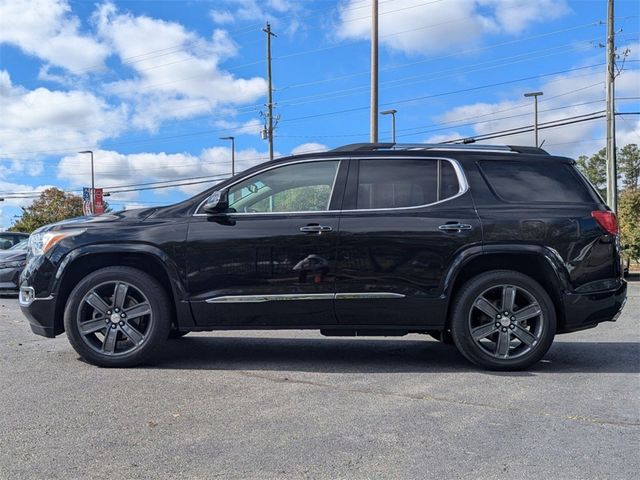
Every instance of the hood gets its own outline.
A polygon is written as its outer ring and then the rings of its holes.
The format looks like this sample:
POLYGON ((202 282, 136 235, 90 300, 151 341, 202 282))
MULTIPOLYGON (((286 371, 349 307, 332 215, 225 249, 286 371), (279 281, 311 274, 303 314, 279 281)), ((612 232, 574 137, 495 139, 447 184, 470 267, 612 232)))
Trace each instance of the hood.
POLYGON ((9 262, 22 260, 26 259, 27 254, 27 250, 16 250, 12 251, 0 251, 0 264, 9 262))
POLYGON ((32 233, 39 233, 51 230, 64 230, 71 228, 98 226, 115 222, 123 221, 138 222, 143 221, 160 208, 158 207, 147 208, 127 210, 105 214, 97 216, 87 216, 77 217, 46 225, 37 229, 32 233))

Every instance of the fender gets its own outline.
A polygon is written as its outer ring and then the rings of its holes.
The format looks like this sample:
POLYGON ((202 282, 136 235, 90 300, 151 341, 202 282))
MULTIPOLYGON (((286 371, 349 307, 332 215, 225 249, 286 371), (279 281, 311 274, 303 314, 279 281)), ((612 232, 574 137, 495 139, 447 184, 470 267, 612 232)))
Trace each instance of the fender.
POLYGON ((525 254, 534 255, 543 259, 553 272, 560 291, 571 291, 568 271, 564 261, 559 253, 553 249, 548 247, 534 244, 525 244, 521 243, 515 244, 503 244, 475 245, 458 252, 450 264, 450 266, 443 277, 442 290, 442 298, 446 299, 450 297, 452 289, 459 275, 463 270, 471 261, 486 255, 497 254, 525 254))
POLYGON ((49 291, 57 295, 65 275, 69 270, 71 265, 84 258, 98 254, 124 254, 128 253, 148 255, 156 259, 163 269, 169 280, 175 301, 176 312, 181 326, 195 326, 188 298, 188 294, 180 273, 180 268, 176 263, 166 252, 155 246, 147 243, 128 242, 126 243, 102 243, 79 246, 66 254, 60 263, 55 275, 52 279, 49 291))

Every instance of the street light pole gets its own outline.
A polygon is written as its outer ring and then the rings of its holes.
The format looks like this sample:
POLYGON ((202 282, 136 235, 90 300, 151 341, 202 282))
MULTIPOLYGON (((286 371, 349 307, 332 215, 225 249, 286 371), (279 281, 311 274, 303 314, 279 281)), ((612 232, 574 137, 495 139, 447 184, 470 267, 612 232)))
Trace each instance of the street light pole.
POLYGON ((380 112, 381 115, 391 115, 392 119, 392 143, 396 144, 396 120, 395 115, 398 111, 395 109, 391 109, 389 110, 385 110, 380 112))
POLYGON ((529 92, 524 94, 525 97, 533 97, 534 99, 534 146, 537 147, 539 146, 538 135, 538 96, 542 96, 543 92, 539 91, 537 92, 529 92))
POLYGON ((231 166, 232 176, 236 175, 235 174, 235 137, 233 136, 230 136, 226 137, 221 137, 218 139, 223 140, 230 140, 231 142, 231 166))
POLYGON ((371 42, 371 64, 370 119, 370 143, 378 143, 378 57, 378 0, 372 0, 371 42))
POLYGON ((95 186, 94 163, 94 155, 92 150, 88 150, 84 151, 77 152, 83 154, 90 154, 91 158, 91 208, 92 214, 95 214, 95 186))

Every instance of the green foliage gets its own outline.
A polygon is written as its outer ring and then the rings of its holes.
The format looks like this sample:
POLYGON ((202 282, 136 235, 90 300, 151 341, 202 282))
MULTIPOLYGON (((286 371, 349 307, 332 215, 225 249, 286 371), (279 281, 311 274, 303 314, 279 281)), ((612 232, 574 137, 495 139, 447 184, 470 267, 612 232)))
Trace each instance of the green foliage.
POLYGON ((637 144, 628 144, 619 151, 617 158, 620 173, 622 174, 622 184, 625 189, 632 188, 640 188, 640 151, 637 144))
POLYGON ((640 188, 628 188, 623 191, 619 197, 618 214, 621 232, 621 238, 622 244, 626 246, 624 253, 628 258, 634 261, 640 260, 640 188))
POLYGON ((606 149, 602 148, 599 152, 588 157, 585 155, 581 155, 577 160, 577 165, 598 191, 604 199, 606 196, 606 149))
POLYGON ((22 208, 22 216, 16 220, 9 230, 30 233, 41 226, 67 219, 84 215, 82 209, 83 203, 81 197, 68 193, 56 188, 49 188, 41 193, 40 197, 35 200, 30 206, 22 208))

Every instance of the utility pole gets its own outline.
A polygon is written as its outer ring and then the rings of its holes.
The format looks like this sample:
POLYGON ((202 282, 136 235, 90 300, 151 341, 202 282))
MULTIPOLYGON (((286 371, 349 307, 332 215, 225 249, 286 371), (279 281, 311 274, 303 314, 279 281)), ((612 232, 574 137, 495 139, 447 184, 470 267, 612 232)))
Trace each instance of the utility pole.
POLYGON ((94 214, 95 212, 95 187, 94 164, 94 155, 92 150, 82 151, 77 153, 84 154, 90 154, 91 160, 91 213, 94 214))
POLYGON ((617 176, 616 153, 615 124, 615 91, 614 87, 615 75, 615 53, 614 8, 614 0, 608 0, 607 34, 606 53, 607 64, 606 85, 606 151, 607 173, 607 203, 613 212, 617 213, 617 176))
POLYGON ((372 0, 372 6, 371 40, 371 94, 370 117, 370 143, 378 143, 378 0, 372 0))
POLYGON ((534 97, 534 146, 537 147, 539 146, 538 133, 538 96, 542 96, 543 92, 540 91, 536 92, 531 92, 523 94, 526 97, 534 97))
POLYGON ((267 22, 266 27, 262 30, 266 33, 267 39, 267 69, 268 87, 267 120, 267 136, 269 144, 269 159, 273 160, 274 156, 273 139, 273 103, 272 92, 271 51, 271 37, 276 36, 271 30, 270 23, 267 22))

